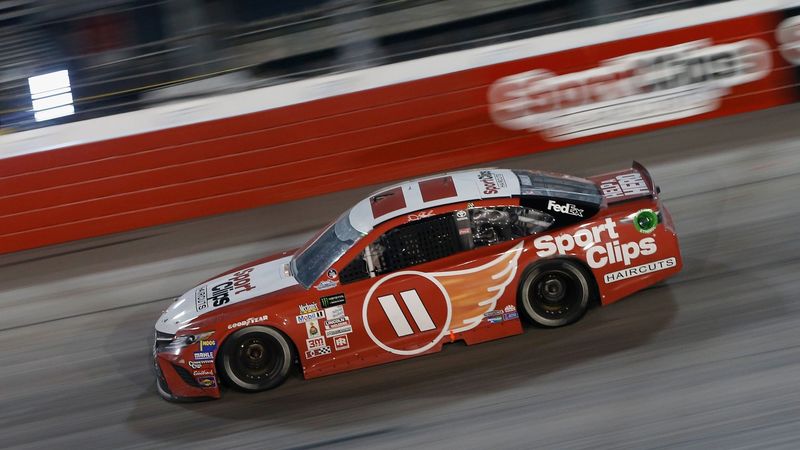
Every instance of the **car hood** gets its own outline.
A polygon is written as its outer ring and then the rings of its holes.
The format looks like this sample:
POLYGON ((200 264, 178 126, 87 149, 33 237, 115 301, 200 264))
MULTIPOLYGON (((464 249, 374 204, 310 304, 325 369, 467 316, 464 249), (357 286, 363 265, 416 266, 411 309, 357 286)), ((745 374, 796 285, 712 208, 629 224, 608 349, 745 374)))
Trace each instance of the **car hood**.
POLYGON ((234 304, 281 290, 298 284, 287 268, 292 256, 288 255, 260 263, 240 268, 226 274, 217 277, 191 289, 182 295, 166 309, 156 323, 155 330, 165 333, 174 334, 184 326, 202 315, 217 311, 234 304))

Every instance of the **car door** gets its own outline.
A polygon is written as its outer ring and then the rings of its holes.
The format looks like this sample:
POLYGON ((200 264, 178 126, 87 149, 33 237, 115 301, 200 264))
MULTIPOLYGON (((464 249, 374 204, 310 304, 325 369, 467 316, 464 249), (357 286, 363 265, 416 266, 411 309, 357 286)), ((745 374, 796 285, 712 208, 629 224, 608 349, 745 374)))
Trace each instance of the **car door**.
MULTIPOLYGON (((346 346, 337 358, 348 360, 346 368, 355 368, 436 351, 452 339, 465 339, 469 344, 521 332, 518 321, 510 320, 503 325, 502 314, 516 320, 514 287, 507 289, 514 279, 522 247, 521 240, 501 237, 487 241, 490 232, 473 218, 485 216, 483 208, 456 209, 452 207, 424 214, 398 218, 385 224, 363 239, 360 246, 338 263, 336 269, 339 283, 331 295, 320 298, 321 305, 333 316, 324 322, 326 337, 332 339, 334 348, 346 346), (326 308, 330 299, 339 304, 335 309, 326 308), (344 327, 348 334, 340 334, 339 327, 344 327), (502 311, 509 305, 512 311, 502 311)), ((327 359, 318 361, 318 370, 338 371, 340 367, 324 367, 327 363, 338 364, 327 359)))

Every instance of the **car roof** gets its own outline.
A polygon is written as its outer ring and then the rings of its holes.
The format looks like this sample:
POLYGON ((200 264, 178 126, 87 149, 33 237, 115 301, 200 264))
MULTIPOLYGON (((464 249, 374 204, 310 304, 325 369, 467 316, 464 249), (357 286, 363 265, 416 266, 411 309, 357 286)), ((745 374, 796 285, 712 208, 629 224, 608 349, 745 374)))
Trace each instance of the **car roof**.
POLYGON ((381 189, 355 205, 349 212, 349 219, 352 226, 361 233, 367 234, 378 225, 393 218, 442 205, 493 198, 507 198, 520 195, 520 182, 513 171, 507 169, 485 168, 451 172, 408 181, 381 189))

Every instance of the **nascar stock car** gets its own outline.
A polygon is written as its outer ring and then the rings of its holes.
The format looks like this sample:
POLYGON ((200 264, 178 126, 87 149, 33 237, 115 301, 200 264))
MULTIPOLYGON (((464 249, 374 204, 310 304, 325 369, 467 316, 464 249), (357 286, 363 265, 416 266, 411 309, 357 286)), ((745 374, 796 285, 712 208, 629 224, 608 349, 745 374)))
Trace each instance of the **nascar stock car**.
POLYGON ((286 379, 295 363, 307 379, 436 352, 445 344, 458 340, 472 344, 523 333, 522 320, 544 327, 558 327, 577 321, 592 303, 607 305, 679 272, 682 266, 678 242, 669 212, 658 198, 659 191, 647 170, 635 161, 632 168, 586 179, 530 170, 485 169, 460 171, 410 181, 381 190, 356 204, 296 251, 271 256, 234 269, 188 291, 167 308, 156 322, 153 354, 159 394, 170 400, 220 397, 220 384, 251 392, 274 388, 286 379))

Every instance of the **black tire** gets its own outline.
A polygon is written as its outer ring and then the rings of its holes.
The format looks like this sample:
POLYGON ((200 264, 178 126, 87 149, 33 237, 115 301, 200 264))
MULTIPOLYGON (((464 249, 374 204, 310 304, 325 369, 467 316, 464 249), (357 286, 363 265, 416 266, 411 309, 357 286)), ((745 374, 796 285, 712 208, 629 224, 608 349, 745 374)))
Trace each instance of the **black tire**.
POLYGON ((279 331, 273 328, 261 326, 255 326, 238 330, 229 336, 225 341, 221 349, 218 359, 219 372, 228 385, 246 392, 255 392, 267 390, 276 387, 285 381, 289 374, 293 359, 293 347, 288 338, 279 331))
POLYGON ((558 327, 570 324, 580 319, 586 311, 593 291, 593 285, 590 280, 590 276, 579 264, 566 260, 554 260, 540 263, 528 268, 523 275, 518 293, 519 305, 527 320, 537 325, 545 327, 558 327))

